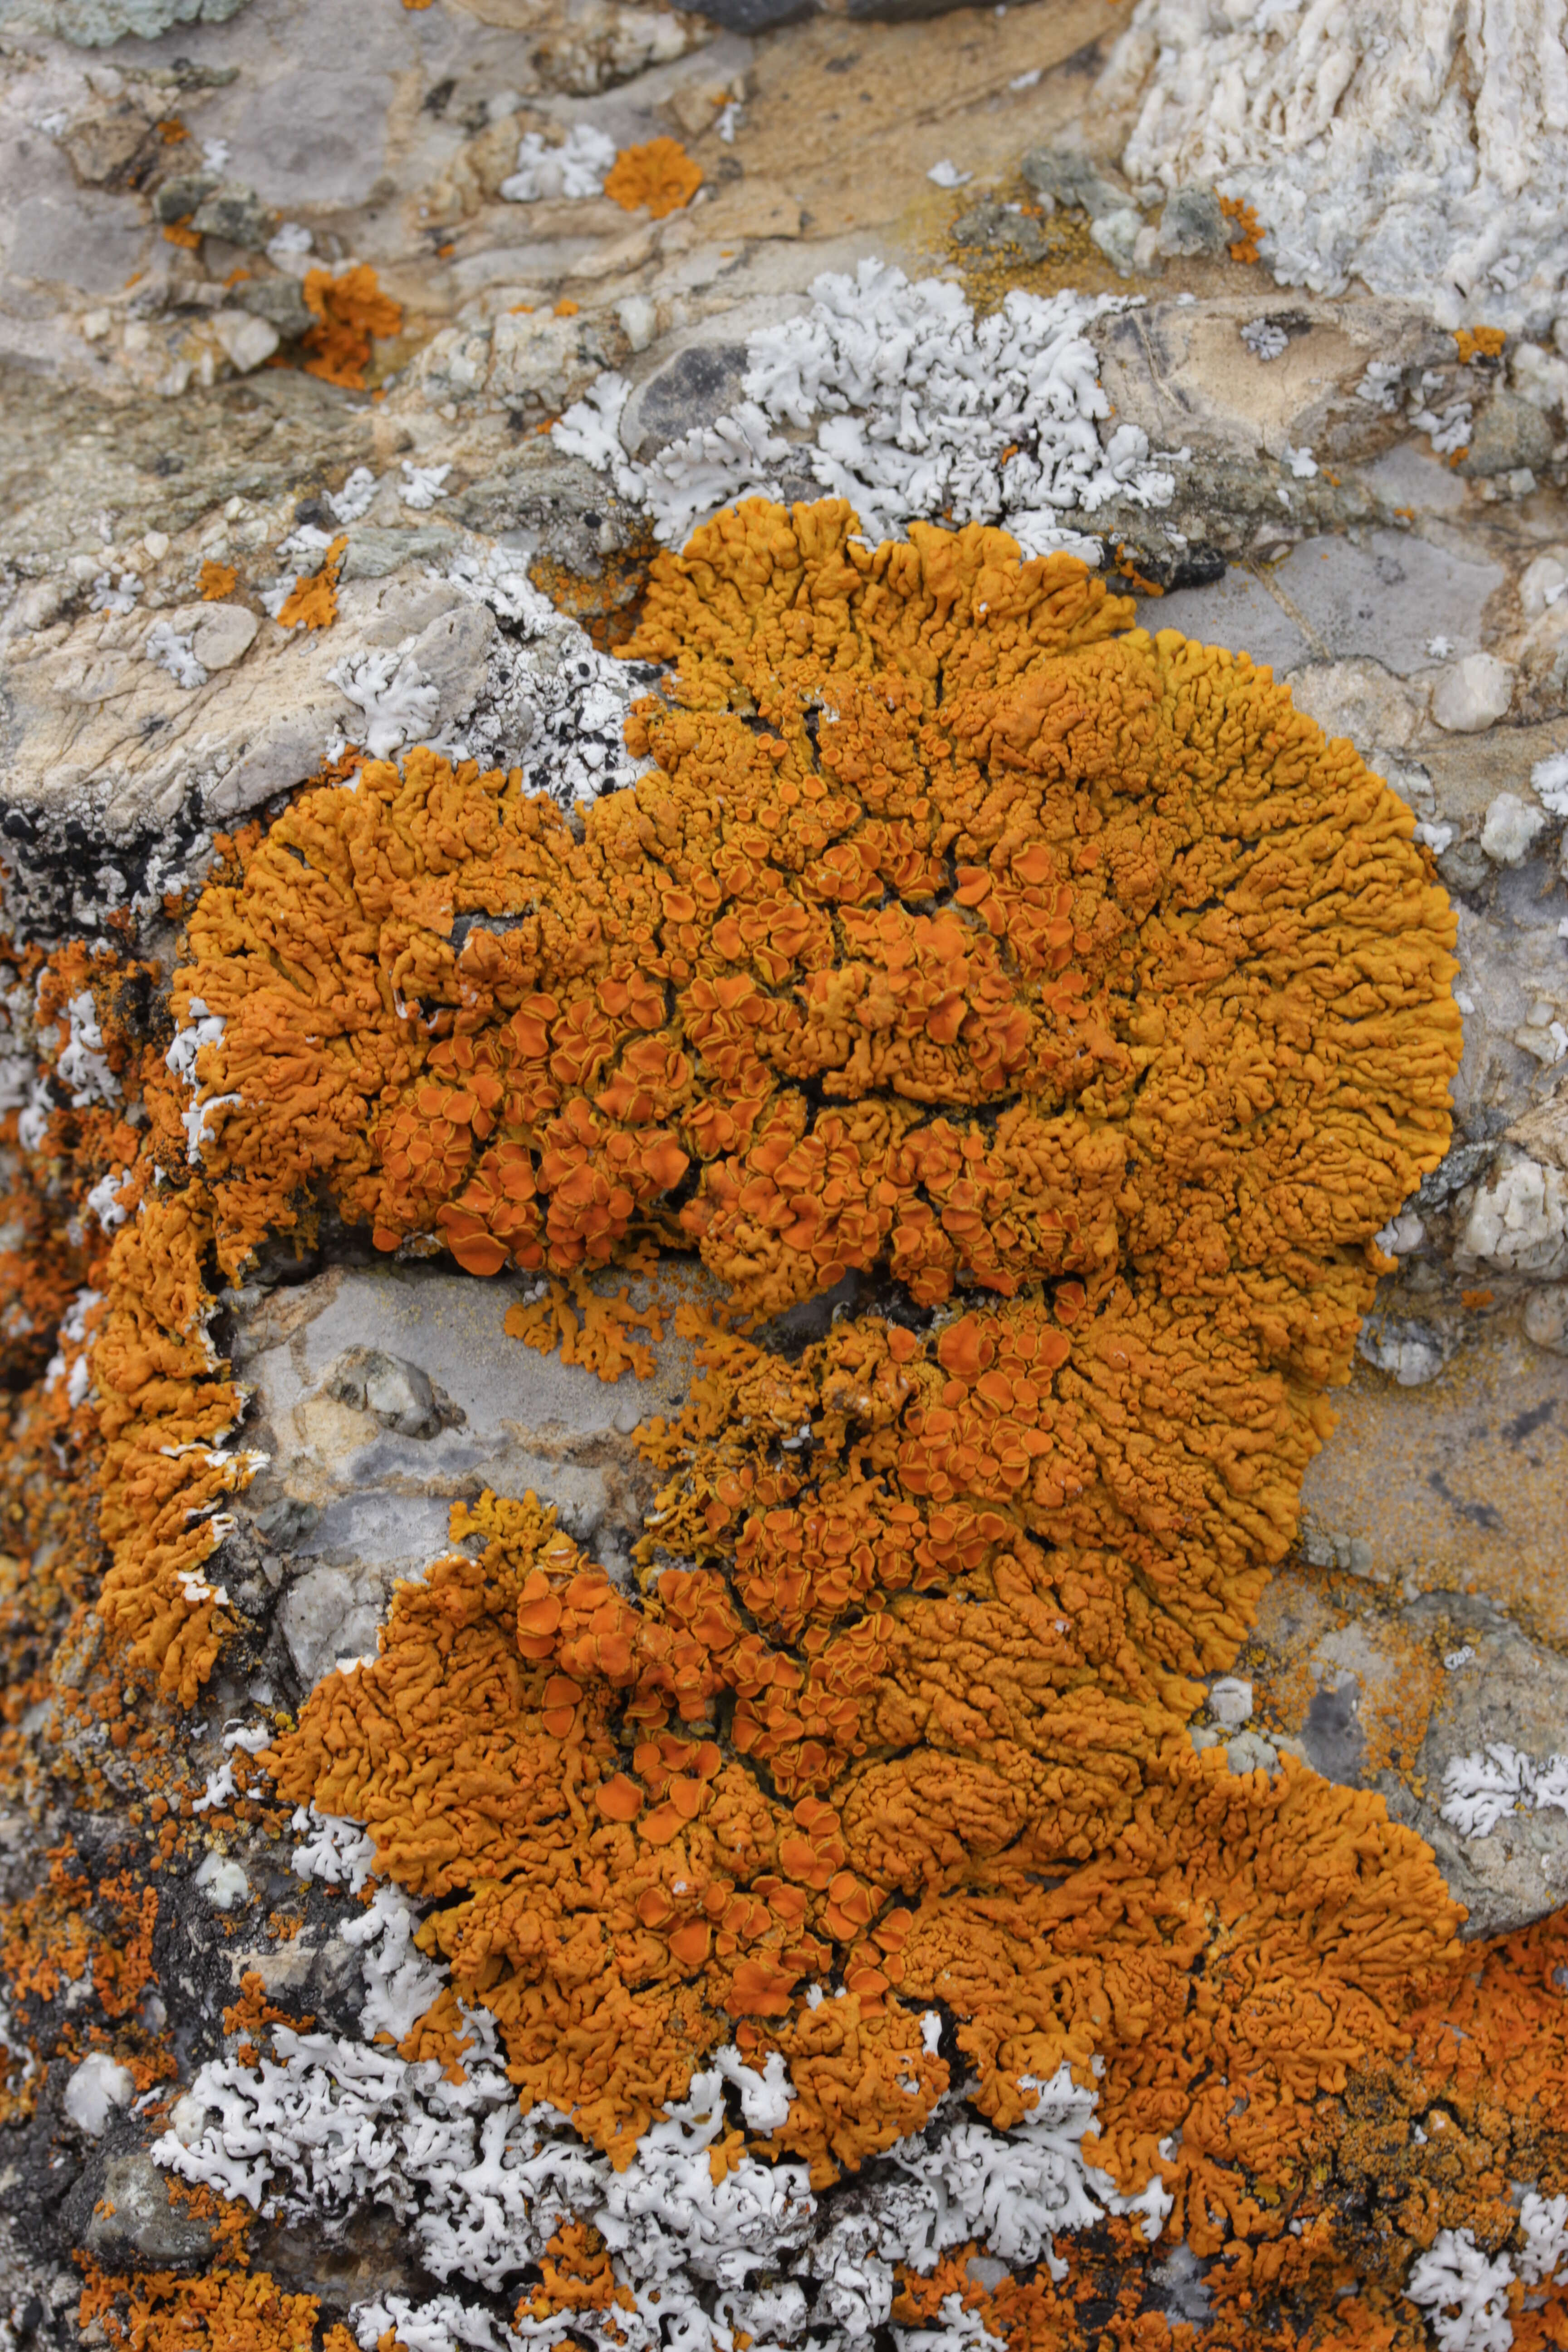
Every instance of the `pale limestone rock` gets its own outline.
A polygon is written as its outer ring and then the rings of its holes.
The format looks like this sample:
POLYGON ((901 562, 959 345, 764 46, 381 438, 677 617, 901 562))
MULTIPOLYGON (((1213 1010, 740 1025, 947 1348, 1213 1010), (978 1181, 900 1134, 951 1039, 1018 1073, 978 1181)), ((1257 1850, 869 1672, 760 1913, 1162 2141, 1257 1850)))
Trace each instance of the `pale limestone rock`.
POLYGON ((1451 733, 1479 733, 1507 716, 1512 698, 1514 673, 1510 667, 1489 654, 1479 653, 1466 656, 1442 674, 1433 690, 1430 713, 1437 726, 1451 733))

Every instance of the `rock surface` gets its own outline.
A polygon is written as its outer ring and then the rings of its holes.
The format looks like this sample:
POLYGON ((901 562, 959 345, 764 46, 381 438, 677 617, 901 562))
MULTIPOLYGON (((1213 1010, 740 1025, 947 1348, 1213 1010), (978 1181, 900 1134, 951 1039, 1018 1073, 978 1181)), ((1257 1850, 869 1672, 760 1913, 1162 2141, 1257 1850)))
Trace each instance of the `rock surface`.
MULTIPOLYGON (((1087 551, 1137 600, 1137 621, 1226 647, 1287 678, 1296 705, 1375 769, 1455 904, 1464 1053, 1444 1160, 1369 1246, 1380 1276, 1278 1562, 1226 1670, 1168 1677, 1180 1750, 1215 1775, 1229 1821, 1302 1785, 1358 1793, 1374 1844, 1392 1822, 1467 1915, 1458 1932, 1547 2046, 1559 1909, 1568 1894, 1568 310, 1544 215, 1561 133, 1530 110, 1509 253, 1479 256, 1445 144, 1470 135, 1410 95, 1408 58, 1373 77, 1364 10, 1345 10, 1344 185, 1325 191, 1310 141, 1266 156, 1249 98, 1224 157, 1209 120, 1218 67, 1256 52, 1294 90, 1303 74, 1300 10, 1173 31, 1173 0, 1040 0, 1005 10, 714 0, 689 12, 630 0, 9 0, 0 8, 0 829, 9 927, 4 1054, 6 1479, 16 1550, 0 1558, 9 1646, 1 1987, 7 2201, 5 2277, 17 2340, 108 2342, 72 2260, 85 2258, 124 2296, 227 2274, 230 2240, 174 2182, 218 2068, 308 2064, 280 2039, 322 2036, 316 2062, 385 2073, 365 2139, 416 2149, 517 2110, 492 2041, 469 2043, 469 2090, 427 2055, 390 2054, 442 1991, 414 1908, 337 1825, 276 1803, 260 1759, 325 1679, 373 1660, 482 1502, 531 1497, 639 1608, 659 1486, 639 1436, 700 1382, 695 1318, 716 1286, 680 1255, 632 1276, 630 1304, 651 1310, 647 1377, 524 1345, 532 1277, 377 1250, 321 1191, 300 1246, 208 1266, 245 1481, 207 1499, 222 1540, 209 1558, 237 1630, 193 1706, 121 1664, 98 1601, 109 1536, 83 1514, 90 1280, 138 1149, 145 1095, 123 1083, 132 1044, 153 1085, 174 1087, 195 1169, 223 1103, 195 1103, 210 1014, 179 996, 188 921, 237 839, 270 825, 310 777, 353 783, 353 753, 516 767, 581 840, 584 808, 637 772, 625 720, 657 677, 614 657, 643 608, 655 538, 671 512, 695 520, 770 483, 793 498, 901 481, 967 433, 935 412, 856 272, 935 277, 959 338, 1072 291, 1072 357, 1024 409, 1031 432, 1059 407, 1080 471, 1051 501, 1013 496, 1008 427, 927 504, 1087 551), (668 204, 621 201, 605 155, 678 142, 701 176, 668 204), (1433 179, 1424 226, 1366 203, 1362 163, 1381 138, 1433 179), (779 357, 839 341, 817 408, 779 357), (127 961, 111 1005, 92 993, 99 953, 127 961), (71 1154, 91 1150, 98 1187, 69 1195, 71 1154), (1455 293, 1453 255, 1477 262, 1472 297, 1455 293)), ((812 2224, 723 2207, 730 2269, 710 2249, 661 2253, 699 2352, 968 2352, 1054 2326, 1057 2262, 1107 2311, 1132 2272, 1142 2317, 1196 2329, 1195 2352, 1229 2352, 1247 2317, 1194 2202, 1156 2249, 1093 2234, 1112 2197, 1084 2169, 1089 2041, 1019 2040, 1020 2081, 1046 2084, 1005 2143, 946 2107, 929 2126, 932 2161, 976 2135, 942 2196, 990 2252, 900 2270, 855 2182, 816 2180, 812 2224)), ((416 2352, 521 2342, 549 2309, 615 2344, 630 2228, 614 2174, 564 2126, 510 2168, 577 2168, 515 2275, 430 2260, 443 2163, 397 2184, 299 2187, 249 2220, 249 2260, 281 2294, 416 2352)), ((1505 2265, 1520 2294, 1556 2294, 1519 2200, 1567 2193, 1528 2116, 1538 2090, 1421 2078, 1472 2151, 1464 2183, 1413 2107, 1396 2149, 1365 2114, 1394 2096, 1387 2056, 1361 2008, 1345 2127, 1291 2226, 1303 2268, 1289 2292, 1310 2320, 1337 2294, 1310 2233, 1343 2229, 1356 2277, 1420 2342, 1419 2261, 1446 2239, 1505 2265)), ((738 2153, 782 2096, 738 2032, 703 2113, 731 2157, 700 2146, 675 2189, 638 2142, 644 2213, 687 2215, 791 2176, 738 2153)), ((847 1285, 766 1328, 781 1365, 891 1292, 847 1285)), ((1152 2246, 1186 2141, 1175 2108, 1139 2155, 1134 2220, 1152 2246)), ((442 902, 453 967, 528 916, 442 902)), ((889 2062, 899 2095, 937 2053, 958 2066, 955 2011, 889 2062)), ((958 1723, 998 1704, 948 1628, 958 1723)), ((835 1902, 921 1899, 826 1874, 835 1902)), ((1495 173, 1502 100, 1479 118, 1481 173, 1495 173)), ((283 2146, 238 2120, 225 2165, 283 2146)), ((1236 2141, 1249 2200, 1278 2151, 1236 2141)), ((856 2111, 887 2095, 873 2032, 856 2111)), ((1531 47, 1474 69, 1512 92, 1531 47)), ((878 1755, 919 1744, 902 1714, 878 1733, 878 1755)))

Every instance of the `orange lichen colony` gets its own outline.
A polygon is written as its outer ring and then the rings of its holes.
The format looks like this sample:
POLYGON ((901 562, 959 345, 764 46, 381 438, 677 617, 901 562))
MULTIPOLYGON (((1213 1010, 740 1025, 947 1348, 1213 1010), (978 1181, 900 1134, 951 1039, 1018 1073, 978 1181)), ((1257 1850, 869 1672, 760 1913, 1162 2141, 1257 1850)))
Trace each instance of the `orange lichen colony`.
POLYGON ((605 180, 604 194, 630 212, 645 205, 654 219, 661 219, 689 205, 704 180, 701 168, 677 140, 662 135, 650 142, 620 151, 605 180))
MULTIPOLYGON (((1261 2280, 1294 2263, 1279 2197, 1321 2157, 1323 2100, 1406 2051, 1412 2005, 1442 2000, 1457 1916, 1426 1848, 1367 1797, 1298 1769, 1236 1777, 1185 1740, 1201 1676, 1231 1664, 1276 1559, 1380 1262, 1372 1238, 1443 1153, 1459 1023, 1448 996, 1453 925, 1394 797, 1247 661, 1128 627, 1132 607, 1067 558, 1024 562, 1002 533, 914 529, 908 546, 865 548, 847 508, 749 505, 658 563, 636 652, 674 666, 673 700, 641 705, 631 732, 656 769, 572 826, 510 777, 416 752, 300 795, 201 897, 174 1011, 225 1024, 196 1054, 197 1107, 157 1079, 142 1156, 164 1173, 110 1251, 93 1368, 101 1400, 105 1618, 167 1688, 193 1696, 222 1639, 212 1517, 249 1472, 224 1445, 242 1402, 205 1338, 206 1252, 230 1274, 328 1190, 388 1248, 441 1239, 473 1274, 541 1268, 566 1280, 657 1244, 698 1249, 742 1309, 763 1315, 860 1272, 889 1271, 925 1315, 844 1322, 796 1360, 712 1330, 688 1408, 642 1441, 665 1473, 633 1592, 616 1586, 530 1500, 458 1510, 454 1553, 398 1594, 376 1664, 323 1682, 271 1757, 282 1798, 369 1823, 384 1873, 437 1907, 420 1932, 453 1980, 404 2050, 456 2061, 459 1996, 492 2010, 522 2096, 554 2104, 618 2161, 716 2043, 784 2055, 795 2099, 768 2150, 799 2152, 820 2185, 920 2128, 950 2087, 1005 2129, 1058 2064, 1099 2072, 1096 2155, 1128 2192, 1162 2174, 1193 2248, 1256 2247, 1261 2280), (942 2054, 921 2031, 932 2007, 952 2026, 942 2054)), ((563 2238, 557 2270, 596 2295, 599 2272, 563 2238)), ((1067 2342, 1031 2304, 1014 2341, 1067 2342)))
POLYGON ((390 338, 402 331, 403 307, 381 290, 374 268, 361 263, 335 277, 323 267, 309 269, 303 282, 303 298, 316 322, 302 337, 306 371, 344 389, 363 390, 374 338, 390 338))

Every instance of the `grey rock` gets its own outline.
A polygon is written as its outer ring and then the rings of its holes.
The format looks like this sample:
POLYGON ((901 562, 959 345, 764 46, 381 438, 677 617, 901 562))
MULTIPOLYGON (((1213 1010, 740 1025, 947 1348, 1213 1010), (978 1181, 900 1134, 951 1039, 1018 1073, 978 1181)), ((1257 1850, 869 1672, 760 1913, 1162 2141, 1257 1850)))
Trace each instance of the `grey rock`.
POLYGON ((279 1606, 277 1624, 304 1688, 312 1689, 341 1661, 374 1655, 388 1597, 378 1580, 352 1577, 344 1569, 321 1565, 308 1570, 290 1585, 279 1606))
POLYGON ((210 672, 230 667, 244 656, 258 634, 259 624, 256 615, 243 606, 216 603, 204 607, 191 621, 192 649, 195 658, 210 672))
POLYGON ((1282 590, 1328 652, 1337 656, 1369 656, 1401 677, 1430 667, 1427 645, 1436 634, 1447 635, 1461 656, 1479 650, 1479 615, 1488 598, 1503 582, 1501 567, 1487 560, 1458 555, 1413 533, 1381 530, 1369 531, 1361 546, 1342 538, 1303 541, 1279 568, 1276 577, 1282 590))
POLYGON ((356 527, 352 532, 340 579, 345 582, 386 578, 409 563, 441 563, 457 545, 457 534, 444 526, 429 525, 405 530, 356 527))
POLYGON ((190 225, 198 234, 215 236, 245 249, 258 250, 266 246, 278 227, 278 215, 261 201, 254 190, 237 184, 226 183, 203 198, 190 225))
MULTIPOLYGON (((300 713, 281 714, 265 723, 248 747, 211 793, 208 804, 214 814, 223 818, 239 814, 300 782, 320 765, 328 731, 326 709, 320 708, 300 713)), ((336 707, 346 711, 348 705, 340 699, 336 707)))
POLYGON ((695 0, 694 12, 730 32, 743 35, 755 34, 797 21, 814 13, 816 0, 695 0))
POLYGON ((1521 468, 1542 467, 1550 463, 1553 443, 1552 428, 1538 406, 1515 393, 1499 389, 1477 419, 1468 449, 1456 470, 1468 478, 1482 478, 1505 474, 1521 468))
POLYGON ((1166 203, 1158 228, 1158 250, 1163 257, 1173 258, 1205 256, 1222 259, 1226 255, 1233 234, 1213 189, 1195 185, 1176 190, 1166 203))
POLYGON ((282 1552, 294 1549, 313 1532, 321 1515, 318 1506, 295 1496, 282 1496, 256 1513, 253 1525, 268 1543, 282 1552))
MULTIPOLYGON (((1449 1148, 1428 1176, 1422 1176, 1415 1207, 1428 1212, 1441 1207, 1480 1176, 1498 1156, 1498 1141, 1489 1136, 1479 1136, 1449 1148)), ((1438 858, 1438 874, 1444 869, 1444 858, 1438 858)))
POLYGON ((99 2262, 114 2270, 134 2267, 192 2269, 211 2257, 215 2238, 214 2224, 171 2200, 169 2177, 158 2168, 145 2151, 138 2149, 112 2158, 102 2171, 101 2186, 80 2242, 99 2262))
POLYGON ((0 0, 0 31, 49 34, 80 47, 104 47, 129 37, 152 40, 178 26, 223 22, 237 15, 248 0, 0 0))
POLYGON ((1135 261, 1135 246, 1142 226, 1141 215, 1131 205, 1121 205, 1094 217, 1090 224, 1090 235, 1093 241, 1121 276, 1131 275, 1135 261))
POLYGON ((1108 179, 1090 157, 1078 151, 1042 146, 1031 150, 1025 157, 1021 167, 1024 178, 1036 192, 1069 209, 1083 209, 1094 219, 1127 207, 1127 190, 1108 179))
POLYGON ((326 1383, 329 1395, 374 1416, 383 1425, 404 1436, 416 1439, 434 1437, 445 1423, 431 1380, 417 1365, 374 1349, 352 1349, 341 1361, 326 1383))
POLYGON ((1523 1327, 1528 1337, 1538 1346, 1552 1353, 1568 1357, 1568 1286, 1544 1286, 1531 1292, 1524 1309, 1523 1327))
POLYGON ((485 688, 489 676, 490 656, 500 638, 495 617, 484 606, 464 603, 454 604, 429 622, 417 636, 410 657, 439 693, 439 722, 449 725, 471 709, 485 688))
POLYGON ((1038 259, 1045 251, 1046 240, 1037 221, 1033 216, 996 202, 986 202, 975 206, 955 223, 951 233, 953 243, 970 249, 1015 257, 1028 263, 1038 259))
POLYGON ((84 195, 72 193, 29 197, 19 205, 14 217, 9 259, 13 277, 57 281, 91 295, 121 292, 132 272, 140 265, 147 241, 142 208, 134 197, 95 194, 89 204, 84 195))
POLYGON ((1568 1662, 1529 1638, 1485 1598, 1450 1592, 1426 1594, 1402 1612, 1400 1622, 1413 1633, 1435 1633, 1444 1622, 1475 1654, 1447 1672, 1415 1767, 1426 1793, 1418 1801, 1400 1782, 1385 1788, 1391 1814, 1416 1827, 1432 1846, 1450 1892, 1470 1914, 1461 1934, 1469 1939, 1511 1933, 1552 1911, 1568 1896, 1568 1815, 1554 1810, 1521 1810, 1507 1816, 1486 1836, 1466 1837, 1441 1817, 1443 1775, 1450 1760, 1504 1744, 1542 1763, 1552 1754, 1568 1752, 1568 1662))
POLYGON ((1467 895, 1474 894, 1484 886, 1494 869, 1478 840, 1459 840, 1450 845, 1436 859, 1438 874, 1449 888, 1467 895))
POLYGON ((153 197, 153 218, 165 225, 190 219, 207 197, 218 190, 222 184, 218 173, 200 170, 176 175, 163 182, 153 197))
POLYGON ((1377 661, 1352 658, 1292 670, 1285 679, 1296 706, 1314 718, 1329 738, 1345 737, 1364 754, 1374 745, 1385 752, 1403 751, 1410 742, 1421 719, 1420 697, 1377 661))
POLYGON ((298 341, 313 322, 299 280, 282 274, 272 277, 241 280, 231 291, 232 303, 271 323, 284 341, 298 341))
POLYGON ((1364 1738, 1356 1706, 1353 1681, 1347 1685, 1336 1682, 1320 1685, 1309 1705, 1300 1744, 1310 1764, 1323 1779, 1346 1786, 1361 1786, 1365 1750, 1364 1738))
POLYGON ((139 179, 156 152, 153 121, 142 107, 126 99, 107 111, 92 113, 69 124, 58 140, 79 180, 89 185, 125 186, 139 179))
POLYGON ((1437 1377, 1458 1344, 1458 1336, 1424 1318, 1379 1316, 1364 1324, 1357 1341, 1357 1353, 1367 1362, 1394 1378, 1402 1387, 1421 1386, 1437 1377))
POLYGON ((658 449, 692 430, 708 425, 744 398, 743 379, 747 366, 746 345, 738 341, 689 343, 641 383, 627 403, 621 426, 622 440, 632 457, 658 449))
POLYGON ((1145 625, 1155 629, 1173 627, 1202 643, 1224 646, 1274 667, 1278 674, 1310 675, 1298 669, 1312 650, 1296 620, 1272 594, 1265 580, 1249 570, 1236 569, 1213 584, 1177 589, 1145 608, 1145 625))

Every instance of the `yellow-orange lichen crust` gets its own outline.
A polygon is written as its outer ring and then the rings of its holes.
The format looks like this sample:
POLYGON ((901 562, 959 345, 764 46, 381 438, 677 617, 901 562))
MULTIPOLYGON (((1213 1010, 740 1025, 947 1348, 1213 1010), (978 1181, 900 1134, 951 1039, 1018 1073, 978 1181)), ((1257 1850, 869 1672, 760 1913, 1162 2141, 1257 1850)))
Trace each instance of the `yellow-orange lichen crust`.
POLYGON ((214 1117, 206 1157, 228 1266, 324 1178, 386 1246, 435 1232, 470 1271, 604 1265, 641 1236, 693 1244, 741 1304, 769 1311, 880 1263, 931 1305, 964 1282, 1001 1296, 1064 1275, 1100 1286, 1125 1268, 1194 1298, 1316 1385, 1343 1373, 1369 1280, 1368 1241, 1442 1153, 1459 1021, 1447 992, 1454 923, 1396 798, 1247 659, 1126 627, 1132 607, 1066 557, 1023 562, 1003 533, 914 529, 910 545, 861 547, 841 504, 783 511, 753 501, 657 564, 637 651, 677 665, 681 708, 647 703, 628 730, 658 771, 586 811, 584 840, 511 778, 418 754, 300 797, 250 856, 242 880, 203 897, 175 1007, 198 995, 228 1026, 197 1065, 212 1093, 241 1097, 214 1117))
POLYGON ((619 2158, 715 2042, 784 2052, 798 2095, 774 2147, 799 2150, 821 2184, 921 2126, 950 2077, 920 2032, 932 2002, 953 2013, 974 2104, 1005 2128, 1031 2101, 1022 2084, 1100 2057, 1103 2159, 1129 2187, 1165 2170, 1199 2250, 1258 2220, 1252 2179, 1297 2163, 1320 2095, 1342 2088, 1348 2066, 1402 2049, 1399 2018, 1451 1956, 1456 1913, 1420 1841, 1388 1823, 1382 1800, 1331 1789, 1302 1770, 1236 1778, 1185 1741, 1197 1675, 1235 1658, 1268 1559, 1281 1552, 1310 1434, 1279 1375, 1212 1337, 1199 1314, 1115 1291, 1099 1307, 1016 1303, 949 1323, 931 1339, 869 1318, 844 1325, 792 1365, 740 1339, 715 1339, 682 1422, 646 1441, 675 1470, 648 1522, 681 1568, 645 1560, 642 1594, 621 1591, 536 1507, 490 1499, 453 1528, 489 1538, 482 1561, 455 1555, 398 1595, 376 1664, 323 1683, 274 1759, 281 1794, 370 1824, 383 1871, 438 1908, 424 1937, 451 1963, 456 1992, 493 2011, 525 2098, 552 2100, 619 2158), (808 1990, 834 1970, 846 1997, 813 2007, 808 1990), (1180 2159, 1158 2149, 1181 2126, 1180 2159))
MULTIPOLYGON (((150 1087, 149 1145, 166 1179, 110 1250, 94 1370, 105 1402, 106 1615, 169 1686, 192 1694, 219 1636, 202 1572, 221 1498, 248 1474, 221 1445, 240 1400, 202 1337, 207 1251, 229 1272, 328 1192, 386 1248, 437 1236, 477 1276, 521 1266, 565 1279, 660 1244, 697 1249, 741 1308, 762 1315, 875 1268, 945 1317, 929 1330, 863 1317, 793 1360, 711 1330, 689 1408, 642 1441, 665 1476, 631 1591, 613 1583, 530 1499, 458 1511, 452 1535, 483 1540, 398 1591, 375 1664, 324 1682, 271 1756, 282 1797, 369 1823, 383 1871, 434 1908, 420 1933, 453 1979, 404 2050, 460 2063, 460 1997, 494 2011, 521 2095, 555 2104, 619 2161, 716 2043, 784 2054, 796 2096, 776 2137, 824 2183, 919 2129, 952 2081, 921 2020, 940 2006, 975 2105, 1005 2127, 1058 2064, 1100 2064, 1098 2153, 1127 2190, 1163 2172, 1194 2248, 1254 2247, 1261 2280, 1309 2257, 1279 2247, 1281 2184, 1321 2161, 1321 2106, 1356 2067, 1395 2063, 1452 1956, 1456 1914, 1426 1851, 1372 1799, 1299 1772, 1233 1777, 1185 1740, 1199 1675, 1231 1664, 1278 1558, 1379 1261, 1373 1237, 1443 1153, 1458 1045, 1449 916, 1394 797, 1247 661, 1128 627, 1132 608, 1065 558, 1025 563, 1000 533, 916 529, 907 547, 860 546, 846 509, 751 505, 658 564, 636 650, 674 667, 673 699, 642 704, 629 733, 656 768, 569 825, 551 803, 424 750, 300 795, 195 908, 174 1009, 225 1024, 200 1053, 202 1166, 187 1174, 177 1097, 150 1087)), ((1058 2339, 1018 2288, 1018 2343, 1058 2339)), ((559 1282, 520 1337, 572 1315, 559 1282)))

